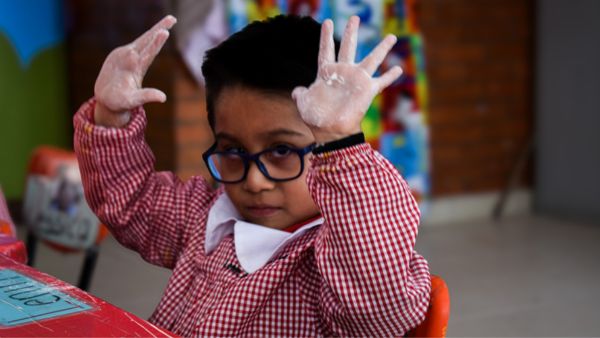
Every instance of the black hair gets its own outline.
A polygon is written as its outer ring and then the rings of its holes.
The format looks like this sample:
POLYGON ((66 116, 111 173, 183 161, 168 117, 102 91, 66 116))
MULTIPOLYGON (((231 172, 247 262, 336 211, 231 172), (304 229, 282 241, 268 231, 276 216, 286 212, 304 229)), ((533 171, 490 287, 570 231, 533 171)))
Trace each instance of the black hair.
POLYGON ((298 86, 308 86, 316 79, 318 67, 318 56, 321 24, 309 17, 301 17, 290 15, 280 15, 263 21, 257 21, 250 24, 217 46, 206 53, 202 67, 206 85, 206 101, 209 124, 214 131, 215 119, 215 105, 221 93, 225 88, 239 85, 257 90, 290 96, 293 89, 298 86))

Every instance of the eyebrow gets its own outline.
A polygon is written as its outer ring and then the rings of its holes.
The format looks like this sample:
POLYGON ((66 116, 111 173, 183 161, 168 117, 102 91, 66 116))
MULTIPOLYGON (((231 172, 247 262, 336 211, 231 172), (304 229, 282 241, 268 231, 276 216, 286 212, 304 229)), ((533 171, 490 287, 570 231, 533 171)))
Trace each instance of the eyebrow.
POLYGON ((259 135, 264 138, 268 138, 278 136, 286 136, 301 137, 305 137, 305 135, 299 132, 293 130, 283 128, 272 130, 266 132, 259 135))
POLYGON ((225 139, 235 142, 237 142, 237 140, 233 135, 223 132, 218 132, 220 133, 216 133, 215 138, 216 140, 225 139))
MULTIPOLYGON (((281 129, 270 130, 266 132, 259 134, 259 138, 267 139, 279 136, 305 137, 307 136, 297 131, 283 128, 279 128, 281 129)), ((216 140, 225 139, 236 142, 238 141, 236 137, 231 134, 224 132, 218 132, 215 136, 216 140)))

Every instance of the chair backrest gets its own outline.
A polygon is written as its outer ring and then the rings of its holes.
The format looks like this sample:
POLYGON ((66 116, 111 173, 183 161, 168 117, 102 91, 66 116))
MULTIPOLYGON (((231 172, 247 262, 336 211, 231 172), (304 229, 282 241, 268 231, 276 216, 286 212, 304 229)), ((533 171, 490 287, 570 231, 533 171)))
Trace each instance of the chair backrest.
POLYGON ((41 239, 55 249, 65 252, 70 252, 84 250, 102 241, 108 233, 107 229, 100 223, 88 206, 83 195, 83 190, 76 156, 73 152, 49 146, 42 146, 35 149, 30 159, 28 170, 27 185, 24 198, 23 217, 27 226, 41 239))
POLYGON ((406 337, 445 337, 450 313, 450 299, 448 287, 445 282, 441 277, 432 275, 431 279, 432 285, 430 302, 425 319, 419 326, 407 333, 406 337))

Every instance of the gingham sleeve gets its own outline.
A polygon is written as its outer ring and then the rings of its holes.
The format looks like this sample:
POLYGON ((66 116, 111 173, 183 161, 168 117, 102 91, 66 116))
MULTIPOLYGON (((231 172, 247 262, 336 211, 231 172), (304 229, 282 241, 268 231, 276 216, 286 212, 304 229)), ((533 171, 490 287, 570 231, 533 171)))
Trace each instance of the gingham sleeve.
POLYGON ((153 264, 169 268, 173 267, 191 232, 202 230, 189 228, 198 223, 202 213, 206 213, 209 204, 214 195, 206 181, 200 177, 191 179, 184 183, 172 173, 164 172, 154 172, 154 157, 144 138, 144 130, 147 123, 145 113, 141 107, 132 112, 132 119, 125 128, 104 128, 93 124, 93 113, 96 100, 92 99, 82 105, 74 117, 74 147, 77 155, 87 201, 91 208, 103 223, 107 225, 120 243, 140 253, 143 258, 153 264))
POLYGON ((407 185, 398 172, 386 159, 366 144, 351 147, 314 156, 308 178, 309 188, 326 221, 316 241, 315 250, 318 268, 323 280, 320 292, 320 307, 325 321, 332 331, 342 336, 402 336, 409 330, 417 326, 424 318, 429 301, 431 285, 428 265, 425 259, 414 251, 420 215, 419 209, 407 185))

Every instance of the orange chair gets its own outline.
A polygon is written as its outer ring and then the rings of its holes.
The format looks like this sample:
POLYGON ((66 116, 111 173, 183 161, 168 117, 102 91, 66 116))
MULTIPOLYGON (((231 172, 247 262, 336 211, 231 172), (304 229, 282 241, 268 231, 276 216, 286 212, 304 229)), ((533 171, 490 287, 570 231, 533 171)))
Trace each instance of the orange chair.
POLYGON ((414 329, 408 332, 406 336, 409 337, 445 337, 450 311, 450 299, 448 287, 445 282, 441 277, 432 275, 431 278, 432 286, 430 303, 426 315, 425 320, 414 329))

